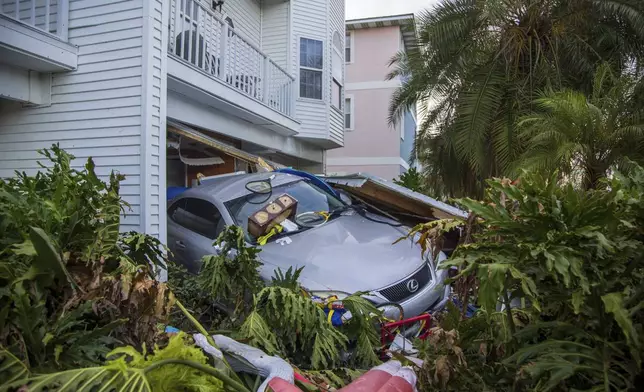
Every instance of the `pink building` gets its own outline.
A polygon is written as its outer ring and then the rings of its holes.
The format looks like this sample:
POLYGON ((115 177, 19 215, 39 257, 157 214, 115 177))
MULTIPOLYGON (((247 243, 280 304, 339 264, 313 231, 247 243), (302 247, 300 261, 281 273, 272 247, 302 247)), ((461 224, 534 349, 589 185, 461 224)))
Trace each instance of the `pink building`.
POLYGON ((408 112, 394 128, 388 124, 388 111, 390 99, 396 88, 401 85, 401 79, 385 80, 391 69, 388 62, 396 53, 409 47, 414 44, 415 34, 406 27, 415 20, 413 14, 390 16, 346 21, 345 69, 345 132, 344 147, 327 151, 326 170, 328 174, 342 174, 365 172, 390 180, 398 176, 409 168, 408 162, 412 152, 416 126, 415 110, 408 112))

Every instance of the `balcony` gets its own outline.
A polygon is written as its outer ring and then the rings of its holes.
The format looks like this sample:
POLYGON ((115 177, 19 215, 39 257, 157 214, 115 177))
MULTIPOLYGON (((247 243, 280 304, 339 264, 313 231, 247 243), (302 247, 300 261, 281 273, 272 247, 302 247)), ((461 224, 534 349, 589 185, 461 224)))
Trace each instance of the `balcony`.
POLYGON ((168 46, 168 88, 203 103, 242 118, 254 124, 261 125, 285 135, 295 135, 300 124, 294 119, 295 103, 295 79, 258 48, 223 21, 212 11, 195 0, 172 0, 169 24, 170 32, 168 46))
POLYGON ((67 43, 68 37, 69 0, 0 0, 0 62, 21 68, 42 72, 55 72, 75 69, 77 65, 77 48, 67 43))

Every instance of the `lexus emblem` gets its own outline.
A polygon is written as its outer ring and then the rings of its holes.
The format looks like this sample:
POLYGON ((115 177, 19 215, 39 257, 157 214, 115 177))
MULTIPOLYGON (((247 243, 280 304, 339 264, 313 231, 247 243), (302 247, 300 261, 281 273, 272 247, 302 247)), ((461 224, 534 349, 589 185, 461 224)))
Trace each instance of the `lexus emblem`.
POLYGON ((406 284, 406 286, 409 292, 412 293, 416 292, 419 288, 419 282, 415 279, 410 279, 406 284))

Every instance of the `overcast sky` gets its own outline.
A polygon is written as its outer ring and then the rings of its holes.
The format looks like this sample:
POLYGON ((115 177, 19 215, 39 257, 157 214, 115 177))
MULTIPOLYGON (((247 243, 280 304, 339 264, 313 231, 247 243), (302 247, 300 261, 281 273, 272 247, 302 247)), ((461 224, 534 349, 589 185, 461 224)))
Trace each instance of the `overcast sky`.
POLYGON ((423 9, 429 8, 439 0, 346 0, 346 19, 353 19, 369 17, 393 15, 407 13, 415 13, 423 9))

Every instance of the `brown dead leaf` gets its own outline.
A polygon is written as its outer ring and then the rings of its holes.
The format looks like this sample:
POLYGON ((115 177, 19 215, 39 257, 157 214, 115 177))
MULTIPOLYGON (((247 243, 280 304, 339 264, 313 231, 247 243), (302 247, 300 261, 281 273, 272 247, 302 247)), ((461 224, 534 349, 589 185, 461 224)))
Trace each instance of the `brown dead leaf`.
POLYGON ((480 344, 479 349, 479 353, 484 356, 488 356, 487 343, 484 342, 480 344))
POLYGON ((448 359, 446 356, 442 355, 437 358, 434 362, 435 366, 435 370, 434 377, 436 381, 440 384, 443 389, 449 381, 451 372, 448 359))
POLYGON ((458 362, 458 364, 462 366, 467 367, 467 363, 463 351, 460 347, 456 346, 455 345, 452 349, 457 358, 458 362))
POLYGON ((164 317, 165 301, 165 297, 167 286, 165 283, 157 283, 157 294, 155 300, 155 309, 154 313, 156 317, 164 317))
POLYGON ((452 330, 445 332, 444 332, 447 344, 451 346, 455 345, 457 340, 458 340, 458 333, 456 330, 452 329, 452 330))

